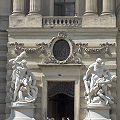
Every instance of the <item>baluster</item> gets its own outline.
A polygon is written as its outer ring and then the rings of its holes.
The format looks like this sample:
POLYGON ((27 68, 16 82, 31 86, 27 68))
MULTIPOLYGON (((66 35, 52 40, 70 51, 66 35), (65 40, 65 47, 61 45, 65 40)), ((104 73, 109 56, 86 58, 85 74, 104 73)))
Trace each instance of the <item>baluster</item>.
POLYGON ((47 25, 49 25, 49 18, 46 18, 47 21, 47 25))
POLYGON ((63 19, 63 25, 65 26, 66 25, 65 22, 66 19, 63 19))
POLYGON ((70 19, 67 19, 67 25, 70 26, 70 19))
POLYGON ((57 19, 55 17, 55 25, 57 25, 57 19))
POLYGON ((71 25, 74 26, 74 19, 71 19, 71 25))
POLYGON ((61 19, 59 19, 60 23, 59 21, 59 25, 62 25, 61 19))
POLYGON ((53 25, 53 18, 51 18, 51 25, 53 25))

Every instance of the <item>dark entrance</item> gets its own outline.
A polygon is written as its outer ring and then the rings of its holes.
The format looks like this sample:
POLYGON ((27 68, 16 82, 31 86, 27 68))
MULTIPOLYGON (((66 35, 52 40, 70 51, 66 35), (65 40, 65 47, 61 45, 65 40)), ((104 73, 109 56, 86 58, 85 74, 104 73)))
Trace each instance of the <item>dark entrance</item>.
POLYGON ((72 97, 67 96, 69 95, 62 94, 58 94, 52 97, 49 97, 48 100, 48 117, 52 118, 52 117, 56 119, 54 120, 61 120, 62 117, 69 118, 71 119, 69 120, 74 120, 74 98, 72 97))
POLYGON ((48 99, 47 116, 50 118, 55 118, 55 120, 61 120, 62 117, 69 118, 71 119, 69 120, 74 120, 74 82, 71 81, 70 83, 70 81, 66 82, 53 82, 49 81, 48 84, 48 99))

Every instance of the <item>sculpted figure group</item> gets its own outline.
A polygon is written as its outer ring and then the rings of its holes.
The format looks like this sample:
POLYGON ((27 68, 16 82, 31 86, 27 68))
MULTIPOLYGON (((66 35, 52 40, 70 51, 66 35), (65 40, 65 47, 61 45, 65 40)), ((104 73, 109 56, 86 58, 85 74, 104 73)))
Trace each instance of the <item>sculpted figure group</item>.
MULTIPOLYGON (((88 104, 91 103, 103 103, 107 105, 109 104, 113 104, 114 103, 114 99, 111 95, 110 89, 108 89, 112 86, 112 82, 116 80, 116 76, 115 75, 111 75, 109 71, 105 69, 105 65, 102 59, 97 57, 96 62, 95 62, 89 66, 88 70, 87 70, 85 75, 83 79, 84 80, 85 90, 85 95, 88 104)), ((25 51, 20 54, 20 55, 13 59, 9 60, 9 62, 12 66, 13 71, 12 72, 12 82, 14 85, 12 86, 13 92, 13 101, 16 102, 31 102, 35 100, 37 96, 38 90, 38 89, 36 86, 36 80, 35 80, 33 75, 30 71, 27 66, 26 67, 27 62, 25 59, 21 59, 26 55, 26 52, 25 51)))
POLYGON ((105 69, 105 65, 102 59, 97 57, 96 62, 95 62, 89 66, 88 70, 87 70, 85 75, 84 78, 83 77, 86 93, 85 91, 85 96, 87 100, 87 104, 92 103, 100 103, 108 105, 108 104, 112 104, 114 103, 114 99, 111 95, 110 89, 108 89, 112 86, 112 82, 116 80, 116 76, 115 75, 111 75, 109 71, 105 69))
POLYGON ((38 90, 38 88, 36 86, 36 80, 35 80, 33 75, 30 71, 27 66, 26 67, 27 61, 25 59, 21 59, 26 55, 26 52, 25 51, 20 54, 20 55, 13 59, 9 60, 9 63, 12 64, 12 70, 13 68, 12 77, 12 82, 14 85, 12 86, 14 94, 13 92, 13 102, 31 102, 35 100, 37 96, 38 90), (21 62, 18 62, 19 61, 21 62))

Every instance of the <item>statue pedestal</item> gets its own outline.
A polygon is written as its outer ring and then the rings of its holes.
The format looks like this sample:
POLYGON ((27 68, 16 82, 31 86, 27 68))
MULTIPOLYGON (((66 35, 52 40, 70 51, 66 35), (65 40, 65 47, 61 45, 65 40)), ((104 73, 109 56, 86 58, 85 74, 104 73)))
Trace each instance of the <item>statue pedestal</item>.
POLYGON ((110 107, 109 105, 105 105, 98 103, 91 103, 87 105, 87 110, 88 112, 86 118, 83 120, 111 120, 110 117, 109 113, 110 107))
POLYGON ((34 107, 33 103, 13 103, 11 106, 11 112, 10 117, 6 120, 35 120, 33 117, 34 110, 35 106, 34 107))

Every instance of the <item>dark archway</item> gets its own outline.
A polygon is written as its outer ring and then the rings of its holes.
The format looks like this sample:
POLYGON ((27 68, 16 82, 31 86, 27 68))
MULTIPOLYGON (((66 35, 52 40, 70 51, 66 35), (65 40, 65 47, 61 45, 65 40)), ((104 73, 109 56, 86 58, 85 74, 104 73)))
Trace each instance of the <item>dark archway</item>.
POLYGON ((54 117, 52 118, 55 118, 55 120, 61 120, 62 117, 66 117, 65 118, 69 117, 71 119, 69 120, 74 120, 74 98, 72 97, 67 96, 69 95, 61 94, 57 94, 57 95, 50 97, 48 97, 48 117, 50 118, 54 117))

